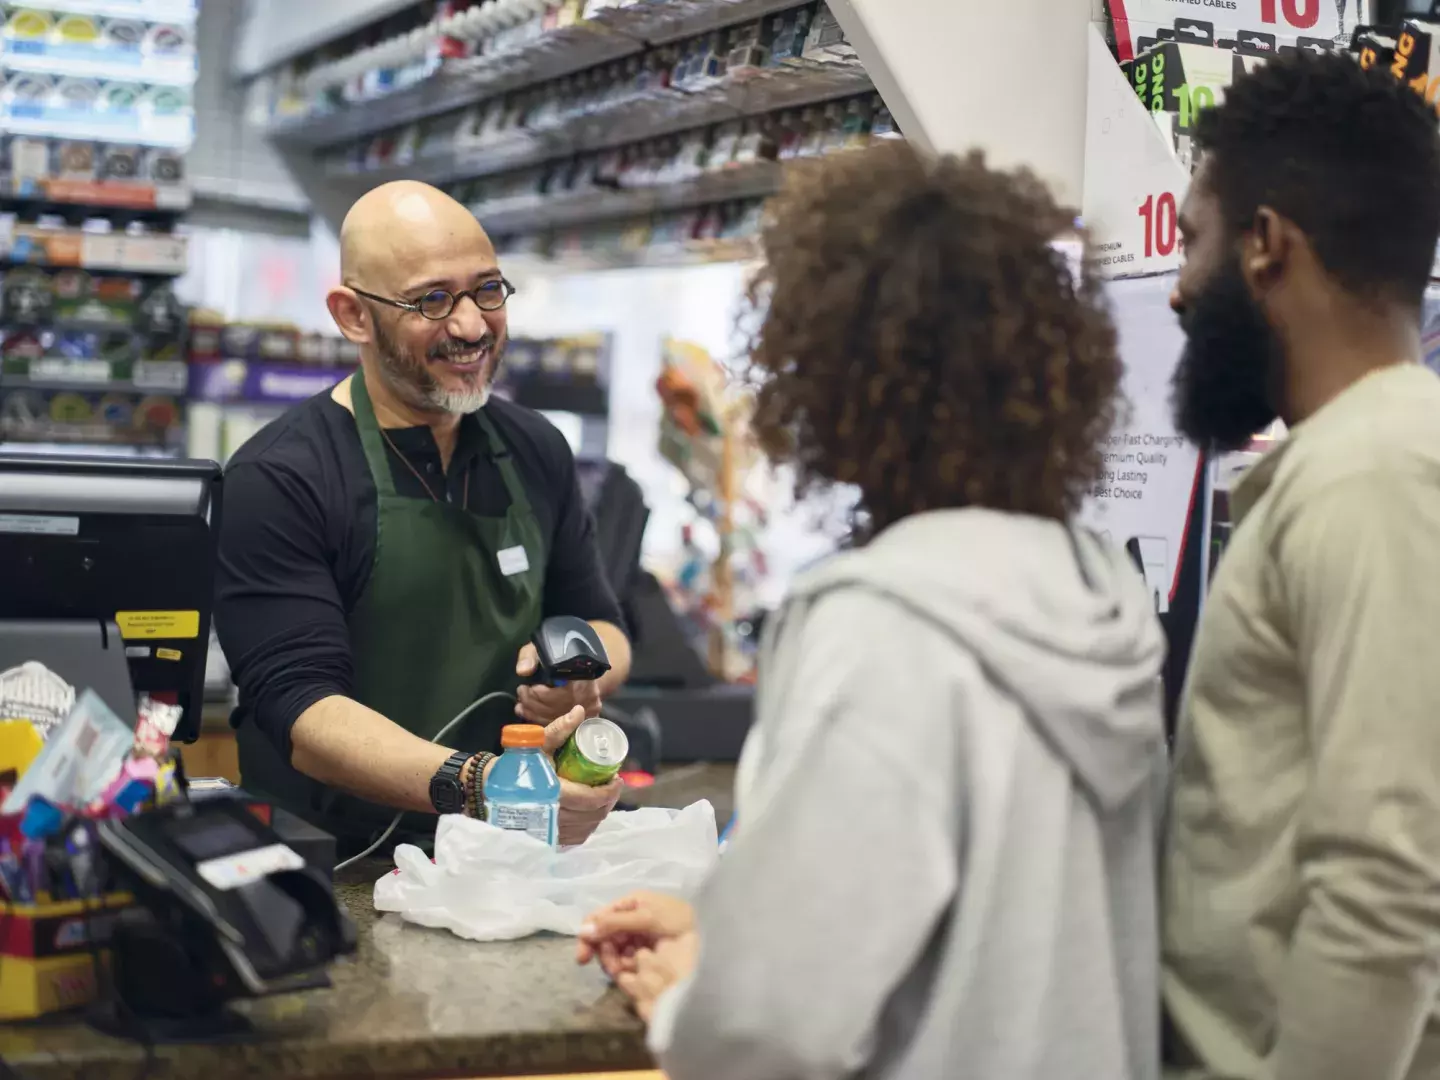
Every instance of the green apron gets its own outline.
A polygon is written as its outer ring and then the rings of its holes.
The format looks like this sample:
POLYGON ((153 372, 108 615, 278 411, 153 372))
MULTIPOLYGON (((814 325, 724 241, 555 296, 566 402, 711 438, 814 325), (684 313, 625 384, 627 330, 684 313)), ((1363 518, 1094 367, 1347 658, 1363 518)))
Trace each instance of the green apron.
MULTIPOLYGON (((516 691, 516 656, 541 622, 545 540, 507 449, 483 410, 476 414, 510 498, 504 517, 483 517, 451 503, 397 496, 382 434, 361 371, 351 379, 355 420, 377 494, 377 534, 374 561, 367 588, 349 618, 356 700, 428 741, 469 704, 491 691, 516 691)), ((243 787, 301 816, 343 840, 367 839, 390 823, 394 811, 327 788, 295 770, 251 724, 243 724, 237 733, 243 787)), ((446 747, 498 751, 500 727, 514 721, 513 701, 502 699, 478 710, 441 740, 446 747)), ((434 816, 408 813, 396 833, 400 840, 433 838, 434 816)))

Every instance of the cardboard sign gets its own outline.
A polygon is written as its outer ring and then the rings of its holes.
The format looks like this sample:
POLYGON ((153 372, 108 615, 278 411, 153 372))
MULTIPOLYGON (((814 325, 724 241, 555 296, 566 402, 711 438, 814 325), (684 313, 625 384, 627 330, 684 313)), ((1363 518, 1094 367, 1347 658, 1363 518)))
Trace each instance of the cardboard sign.
POLYGON ((1159 612, 1167 611, 1177 587, 1193 492, 1200 479, 1198 451, 1175 430, 1170 405, 1172 376, 1184 346, 1184 336, 1169 303, 1173 274, 1140 280, 1112 282, 1107 289, 1119 335, 1124 371, 1122 391, 1129 404, 1129 414, 1107 441, 1102 479, 1080 510, 1079 521, 1139 558, 1159 612))
POLYGON ((1189 171, 1177 160, 1169 114, 1161 112, 1162 122, 1158 124, 1110 53, 1097 26, 1090 27, 1083 217, 1092 242, 1092 255, 1102 276, 1114 278, 1168 272, 1179 268, 1181 260, 1178 225, 1178 210, 1189 182, 1189 171))
POLYGON ((1134 60, 1121 63, 1120 67, 1143 106, 1150 110, 1152 118, 1168 141, 1180 165, 1188 175, 1196 163, 1190 137, 1201 111, 1223 102, 1226 92, 1236 79, 1266 62, 1266 57, 1245 56, 1216 46, 1165 43, 1150 47, 1134 60))
POLYGON ((1368 21, 1368 0, 1108 0, 1120 60, 1130 60, 1152 42, 1166 41, 1219 46, 1239 51, 1241 47, 1272 52, 1283 47, 1319 49, 1346 46, 1355 27, 1368 21))

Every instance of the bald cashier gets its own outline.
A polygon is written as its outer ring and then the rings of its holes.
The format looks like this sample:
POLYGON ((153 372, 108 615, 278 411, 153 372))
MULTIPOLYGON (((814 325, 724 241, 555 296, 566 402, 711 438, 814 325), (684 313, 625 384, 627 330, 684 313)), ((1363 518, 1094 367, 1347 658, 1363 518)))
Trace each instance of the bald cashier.
MULTIPOLYGON (((355 203, 341 227, 341 282, 326 298, 335 325, 361 352, 361 369, 331 390, 293 408, 243 444, 227 467, 215 624, 240 694, 235 716, 243 786, 337 836, 342 857, 365 848, 399 810, 409 811, 393 840, 429 843, 438 812, 467 812, 475 771, 491 767, 504 723, 544 723, 551 753, 629 672, 630 652, 616 600, 605 578, 568 443, 542 416, 490 394, 507 342, 507 300, 513 291, 480 224, 466 208, 429 185, 401 181, 376 188, 355 203), (602 639, 614 667, 601 681, 550 688, 519 685, 535 668, 530 638, 544 617, 561 614, 588 619, 602 639), (491 691, 518 692, 519 704, 503 699, 478 710, 437 745, 429 740, 469 704, 491 691)), ((590 788, 563 782, 560 842, 583 842, 614 806, 620 783, 590 788)))

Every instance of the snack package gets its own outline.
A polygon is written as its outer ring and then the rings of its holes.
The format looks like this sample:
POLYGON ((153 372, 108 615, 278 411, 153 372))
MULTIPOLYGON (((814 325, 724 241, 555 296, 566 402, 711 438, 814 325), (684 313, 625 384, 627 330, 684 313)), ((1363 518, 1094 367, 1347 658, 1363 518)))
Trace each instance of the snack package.
POLYGON ((1402 25, 1391 55, 1389 69, 1396 78, 1404 82, 1433 107, 1440 92, 1440 23, 1418 19, 1407 19, 1402 25))

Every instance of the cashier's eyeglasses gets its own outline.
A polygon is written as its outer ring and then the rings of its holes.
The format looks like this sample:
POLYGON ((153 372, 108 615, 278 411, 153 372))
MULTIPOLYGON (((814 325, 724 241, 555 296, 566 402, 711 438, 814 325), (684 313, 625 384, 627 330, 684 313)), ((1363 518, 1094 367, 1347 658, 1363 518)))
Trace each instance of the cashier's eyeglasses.
POLYGON ((366 298, 405 310, 418 313, 428 320, 437 321, 447 319, 461 299, 469 296, 482 311, 494 311, 503 308, 517 290, 507 279, 497 278, 485 281, 471 290, 454 293, 441 289, 432 289, 414 301, 397 300, 373 294, 352 286, 352 291, 366 298))

